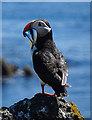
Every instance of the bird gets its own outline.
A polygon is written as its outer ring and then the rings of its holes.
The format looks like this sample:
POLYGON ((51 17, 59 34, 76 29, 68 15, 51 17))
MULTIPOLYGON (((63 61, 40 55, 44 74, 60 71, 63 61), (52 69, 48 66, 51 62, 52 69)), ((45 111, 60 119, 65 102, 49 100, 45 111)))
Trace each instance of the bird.
POLYGON ((41 83, 42 93, 43 94, 47 94, 45 93, 44 92, 44 86, 47 85, 51 87, 55 92, 56 93, 52 95, 57 95, 59 97, 67 97, 68 95, 66 88, 66 87, 70 87, 72 86, 67 83, 68 71, 68 66, 66 61, 64 57, 60 51, 56 46, 55 42, 53 40, 52 29, 48 21, 44 19, 38 19, 30 22, 24 27, 23 32, 24 37, 28 37, 31 46, 32 54, 33 66, 35 71, 37 74, 39 78, 41 83))

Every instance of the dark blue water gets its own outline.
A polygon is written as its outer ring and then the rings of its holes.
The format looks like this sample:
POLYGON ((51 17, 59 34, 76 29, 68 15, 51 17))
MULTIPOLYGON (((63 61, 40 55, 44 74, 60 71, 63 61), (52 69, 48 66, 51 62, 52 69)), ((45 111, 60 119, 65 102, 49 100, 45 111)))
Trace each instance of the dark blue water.
MULTIPOLYGON (((29 64, 32 68, 32 61, 29 43, 27 39, 23 37, 22 32, 25 25, 32 20, 42 18, 40 19, 45 19, 49 21, 53 30, 53 34, 54 40, 57 46, 63 54, 68 64, 69 68, 69 72, 68 83, 72 85, 72 88, 67 88, 69 96, 67 100, 74 102, 78 107, 82 115, 87 118, 90 117, 90 23, 89 25, 90 19, 90 3, 36 3, 30 3, 32 2, 26 3, 16 3, 12 2, 14 3, 2 3, 2 56, 11 64, 13 63, 18 65, 21 69, 22 68, 27 64, 29 64)), ((30 98, 34 96, 37 92, 41 92, 41 89, 39 80, 35 74, 32 78, 26 78, 22 75, 16 75, 12 77, 10 77, 8 82, 7 82, 2 85, 2 105, 5 106, 9 106, 20 100, 26 98, 24 97, 30 98)), ((45 87, 45 91, 53 94, 53 90, 49 87, 45 87)))

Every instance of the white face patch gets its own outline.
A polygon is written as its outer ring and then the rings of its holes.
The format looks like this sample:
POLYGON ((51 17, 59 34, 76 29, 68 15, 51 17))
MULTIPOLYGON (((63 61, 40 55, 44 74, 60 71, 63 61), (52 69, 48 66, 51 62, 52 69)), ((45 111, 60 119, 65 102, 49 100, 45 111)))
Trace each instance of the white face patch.
POLYGON ((45 24, 47 23, 43 23, 45 22, 38 20, 40 21, 36 21, 33 23, 33 27, 36 31, 37 30, 38 35, 41 37, 45 36, 47 34, 51 31, 51 28, 50 27, 45 24))

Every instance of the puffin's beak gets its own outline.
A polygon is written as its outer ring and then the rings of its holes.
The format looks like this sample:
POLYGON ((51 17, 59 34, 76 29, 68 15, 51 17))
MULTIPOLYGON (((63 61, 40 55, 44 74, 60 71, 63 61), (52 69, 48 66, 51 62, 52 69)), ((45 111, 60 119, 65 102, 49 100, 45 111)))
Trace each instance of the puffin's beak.
POLYGON ((24 29, 23 32, 24 37, 26 37, 27 36, 31 46, 31 48, 32 50, 34 45, 35 45, 37 38, 37 32, 33 27, 33 22, 31 22, 27 24, 24 29))

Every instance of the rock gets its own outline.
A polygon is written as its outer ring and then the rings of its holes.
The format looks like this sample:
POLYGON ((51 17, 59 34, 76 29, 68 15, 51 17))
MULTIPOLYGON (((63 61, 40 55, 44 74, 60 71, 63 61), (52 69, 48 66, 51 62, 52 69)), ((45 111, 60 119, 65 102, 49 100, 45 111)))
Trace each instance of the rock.
POLYGON ((4 107, 1 109, 0 110, 0 120, 15 120, 12 114, 10 113, 8 108, 4 107))
POLYGON ((2 72, 1 70, 0 75, 5 76, 5 77, 10 76, 14 74, 18 68, 16 65, 9 65, 4 59, 0 59, 0 63, 2 66, 2 72))
POLYGON ((24 100, 20 101, 17 103, 16 103, 8 108, 7 108, 3 110, 1 108, 0 113, 0 114, 4 112, 1 117, 3 119, 0 119, 1 120, 6 120, 5 117, 7 112, 9 114, 7 114, 10 118, 10 120, 14 119, 17 120, 84 120, 84 119, 81 115, 77 108, 77 106, 73 103, 66 100, 62 98, 58 98, 55 96, 46 95, 38 94, 33 97, 34 98, 29 99, 25 98, 24 100))
POLYGON ((25 69, 19 69, 19 67, 13 64, 9 65, 5 60, 0 58, 0 64, 1 68, 0 66, 1 69, 2 67, 2 71, 0 68, 0 75, 0 76, 4 77, 2 78, 9 77, 15 74, 15 72, 17 76, 18 75, 24 74, 24 76, 29 77, 33 75, 33 72, 31 68, 27 65, 23 68, 25 69), (21 74, 20 73, 21 70, 21 74))
POLYGON ((31 68, 27 65, 24 67, 24 72, 26 77, 29 77, 33 75, 33 72, 31 68))
POLYGON ((4 59, 0 60, 0 61, 2 64, 2 74, 3 76, 7 76, 11 75, 11 71, 8 64, 6 63, 4 59))
POLYGON ((18 66, 13 64, 9 66, 11 67, 10 68, 13 73, 14 73, 18 70, 18 66))

